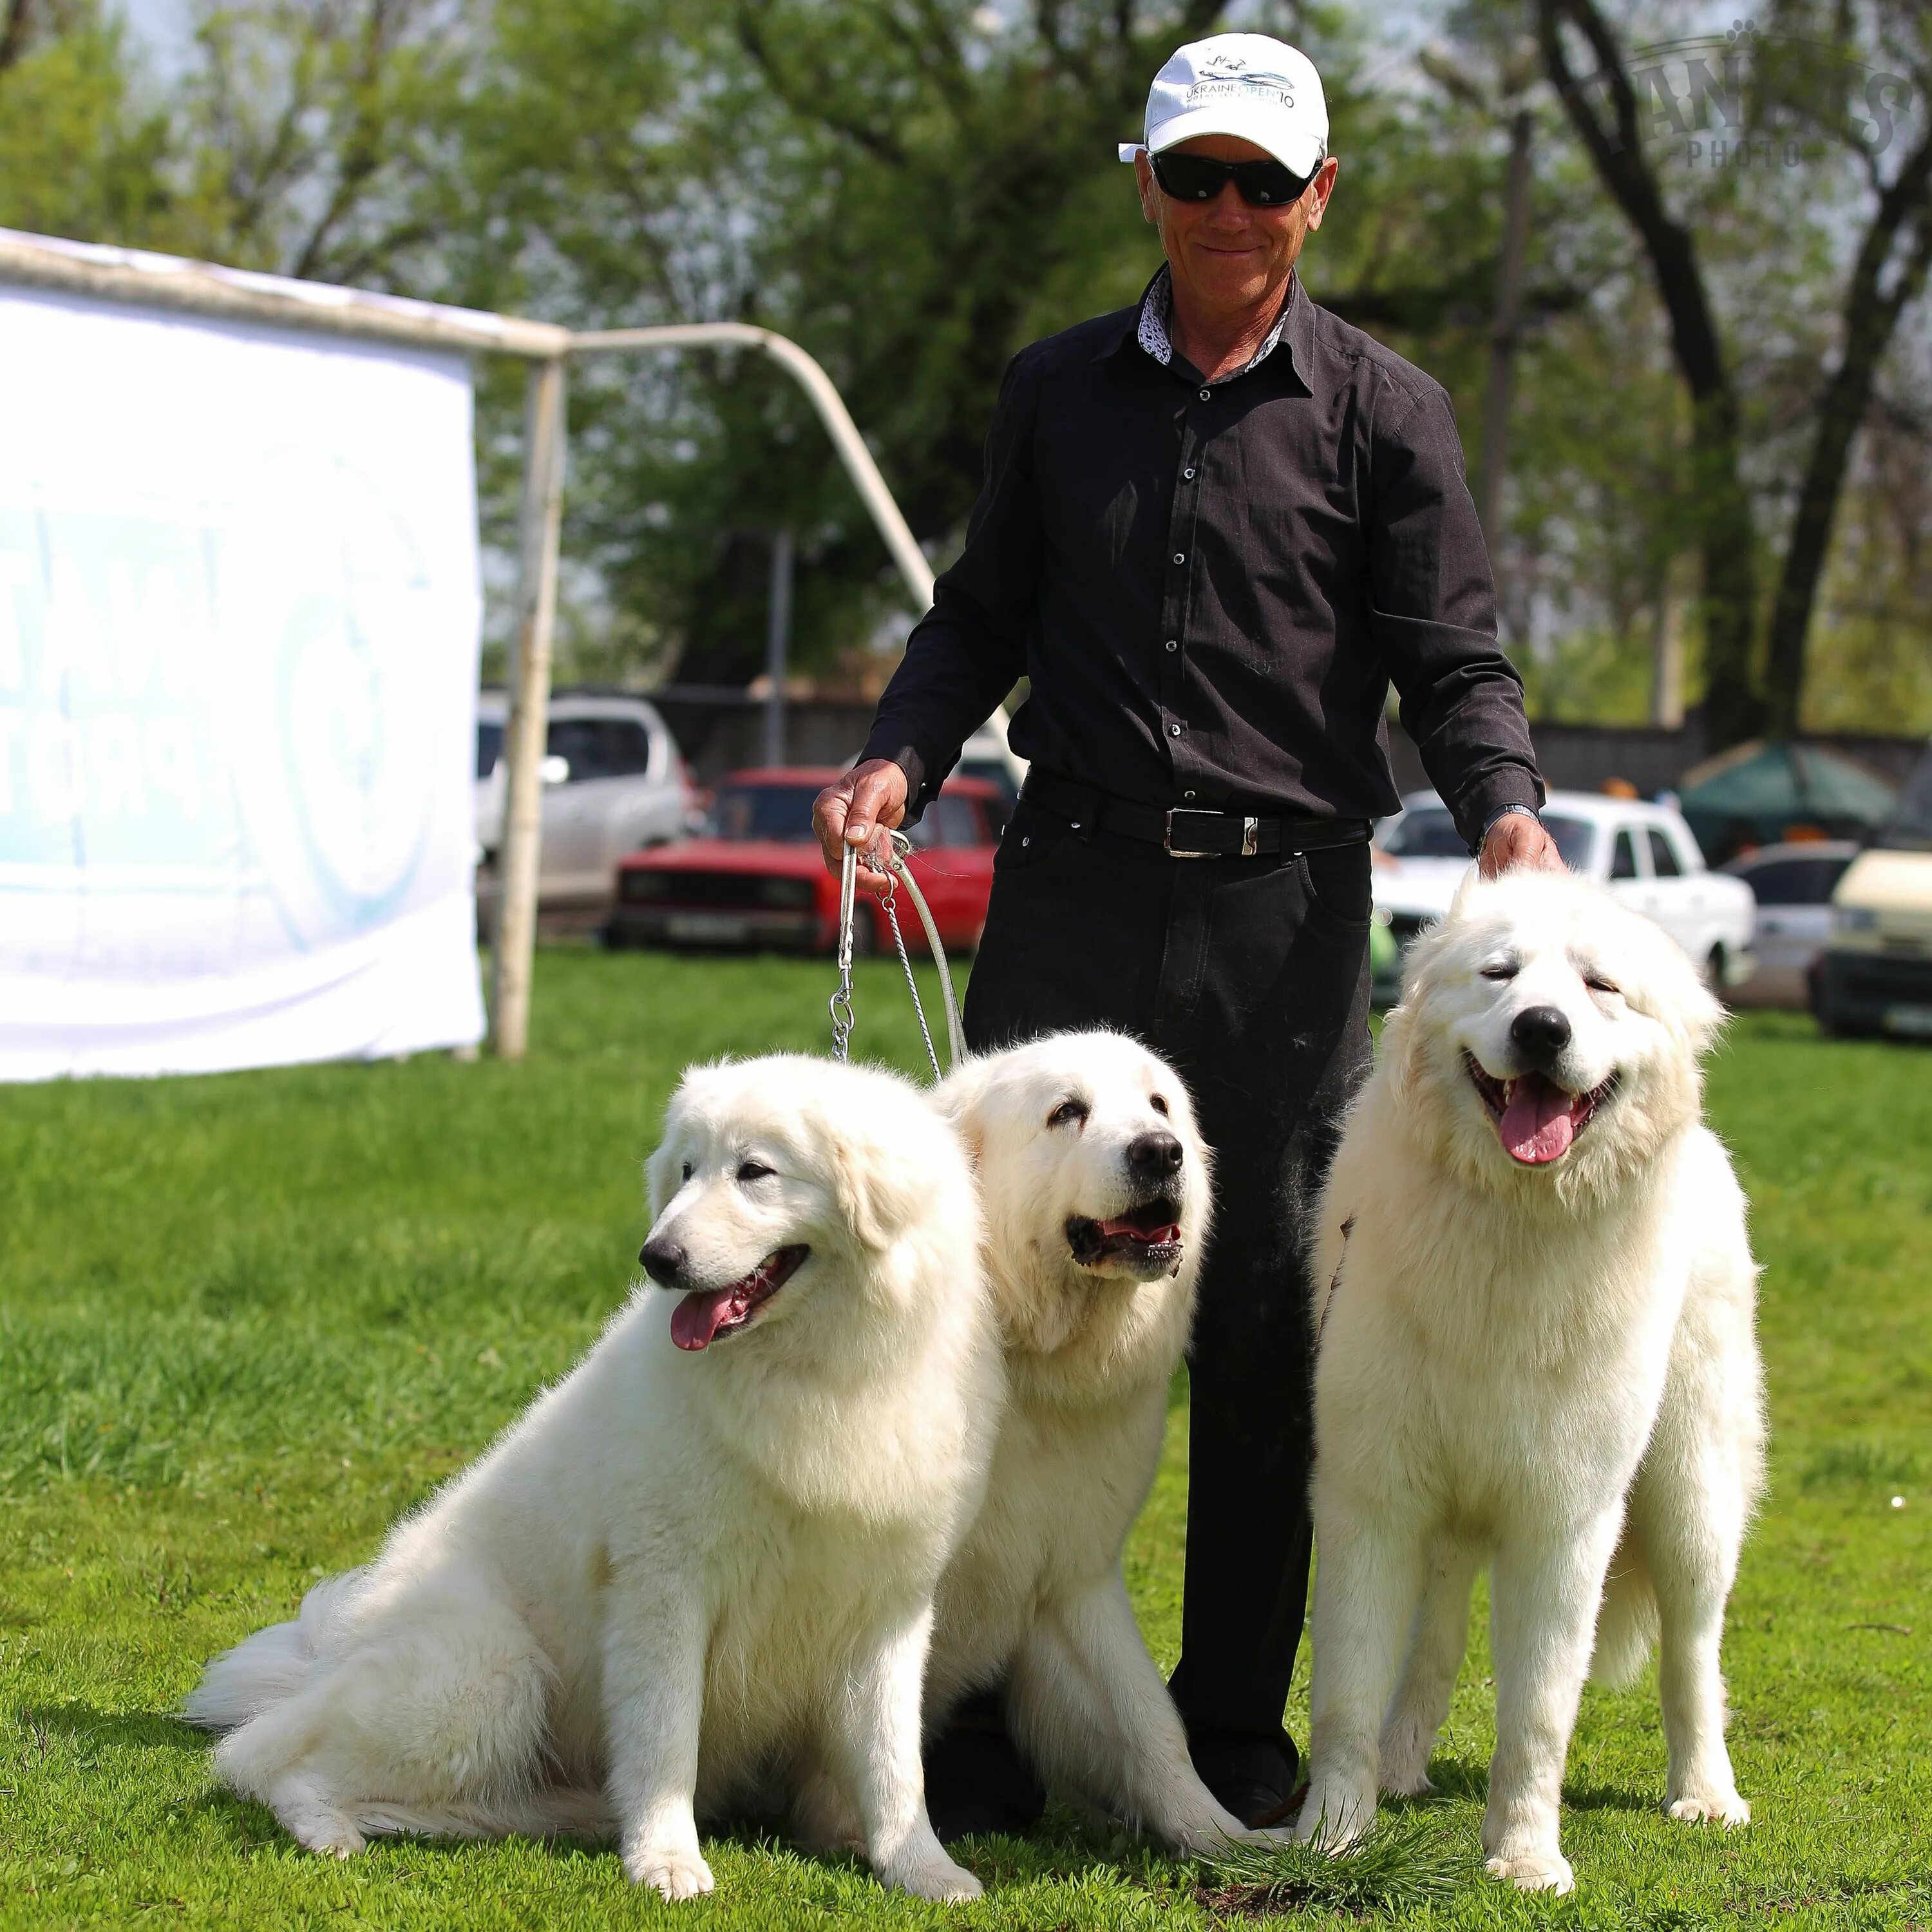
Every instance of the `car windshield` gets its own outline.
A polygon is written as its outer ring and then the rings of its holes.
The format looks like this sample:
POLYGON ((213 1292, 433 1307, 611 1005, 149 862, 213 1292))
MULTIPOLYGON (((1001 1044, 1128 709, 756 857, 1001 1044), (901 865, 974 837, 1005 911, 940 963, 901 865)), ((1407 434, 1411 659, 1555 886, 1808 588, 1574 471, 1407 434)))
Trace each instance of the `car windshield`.
POLYGON ((727 785, 718 790, 710 812, 710 829, 713 836, 728 841, 810 842, 815 837, 812 823, 812 807, 820 788, 814 784, 769 784, 727 785))
POLYGON ((1922 851, 1932 850, 1932 749, 1922 757, 1908 781, 1895 811, 1880 831, 1874 843, 1882 848, 1922 851))
MULTIPOLYGON (((1388 853, 1402 858, 1454 859, 1466 862, 1470 854, 1446 807, 1418 807, 1407 811, 1384 842, 1388 853)), ((1589 821, 1559 814, 1548 814, 1542 820, 1567 866, 1574 871, 1588 871, 1593 848, 1594 827, 1589 821)))

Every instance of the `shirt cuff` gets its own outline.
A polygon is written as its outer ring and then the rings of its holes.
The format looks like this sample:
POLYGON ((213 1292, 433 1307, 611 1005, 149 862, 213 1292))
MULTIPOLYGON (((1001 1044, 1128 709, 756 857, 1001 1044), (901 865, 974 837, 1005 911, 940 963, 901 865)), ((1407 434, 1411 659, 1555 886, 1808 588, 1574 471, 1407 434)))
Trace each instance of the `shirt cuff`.
POLYGON ((1459 829, 1472 853, 1479 850, 1486 833, 1496 819, 1513 808, 1534 815, 1539 812, 1544 796, 1543 784, 1533 767, 1512 762, 1492 769, 1472 788, 1455 801, 1452 808, 1459 829))
POLYGON ((906 806, 902 825, 909 826, 919 820, 928 800, 922 795, 926 771, 925 762, 918 752, 909 745, 893 748, 868 742, 860 754, 859 764, 880 758, 898 765, 907 781, 906 806))

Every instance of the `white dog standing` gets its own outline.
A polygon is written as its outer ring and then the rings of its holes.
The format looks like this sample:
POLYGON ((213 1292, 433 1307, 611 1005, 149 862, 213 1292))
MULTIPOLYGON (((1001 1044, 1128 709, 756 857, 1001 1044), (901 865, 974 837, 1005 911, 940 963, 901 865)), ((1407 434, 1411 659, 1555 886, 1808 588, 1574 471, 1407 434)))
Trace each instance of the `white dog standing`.
POLYGON ((1340 1846, 1366 1829, 1382 1789, 1419 1793, 1464 1648, 1473 1573, 1490 1562, 1498 1734, 1482 1837, 1490 1872, 1527 1888, 1571 1888, 1558 1830, 1561 1778, 1582 1685, 1592 1665, 1608 1682, 1634 1678, 1660 1622, 1668 1810, 1675 1818, 1746 1821, 1726 1751, 1719 1651, 1726 1604, 1761 1475, 1764 1426, 1744 1205, 1724 1148, 1701 1124, 1699 1058, 1720 1016, 1685 958, 1660 929, 1564 875, 1514 874, 1466 886, 1442 927, 1418 943, 1375 1072, 1354 1105, 1322 1206, 1314 1295, 1322 1330, 1316 1375, 1312 1778, 1298 1832, 1340 1846))
POLYGON ((941 1085, 938 1102, 956 1122, 976 1163, 985 1222, 984 1256, 1004 1340, 1010 1393, 983 1510, 940 1586, 927 1703, 938 1720, 962 1698, 1003 1678, 1016 1738, 1041 1770, 1185 1852, 1252 1834, 1214 1798, 1193 1771, 1179 1715, 1139 1634, 1121 1575, 1122 1546, 1153 1482, 1162 1444, 1168 1388, 1187 1340, 1210 1206, 1209 1163, 1183 1082, 1172 1068, 1128 1037, 1100 1031, 1061 1034, 968 1062, 941 1085))
POLYGON ((920 1761, 920 1699, 934 1586, 980 1500, 1003 1394, 997 1333, 974 1259, 979 1225, 970 1175, 954 1135, 910 1084, 887 1074, 784 1057, 694 1070, 675 1096, 650 1172, 656 1222, 642 1257, 662 1292, 640 1289, 584 1362, 418 1514, 398 1526, 374 1563, 311 1592, 297 1621, 257 1634, 214 1664, 188 1705, 194 1720, 226 1731, 215 1762, 227 1782, 266 1803, 304 1845, 346 1856, 386 1831, 473 1835, 615 1828, 630 1876, 675 1900, 711 1889, 696 1817, 752 1790, 772 1762, 809 1754, 844 1792, 879 1877, 928 1899, 976 1897, 977 1882, 946 1856, 927 1822, 920 1761))

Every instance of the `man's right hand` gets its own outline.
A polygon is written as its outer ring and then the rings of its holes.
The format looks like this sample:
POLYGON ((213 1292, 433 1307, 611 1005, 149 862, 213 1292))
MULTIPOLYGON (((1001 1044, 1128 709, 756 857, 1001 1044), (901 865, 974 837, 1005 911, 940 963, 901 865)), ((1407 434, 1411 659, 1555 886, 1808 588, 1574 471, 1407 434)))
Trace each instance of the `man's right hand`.
POLYGON ((900 766, 890 760, 874 759, 862 762, 820 793, 814 802, 813 818, 828 869, 836 875, 842 869, 844 848, 849 844, 863 850, 874 844, 881 830, 896 828, 904 819, 907 802, 907 776, 900 766))

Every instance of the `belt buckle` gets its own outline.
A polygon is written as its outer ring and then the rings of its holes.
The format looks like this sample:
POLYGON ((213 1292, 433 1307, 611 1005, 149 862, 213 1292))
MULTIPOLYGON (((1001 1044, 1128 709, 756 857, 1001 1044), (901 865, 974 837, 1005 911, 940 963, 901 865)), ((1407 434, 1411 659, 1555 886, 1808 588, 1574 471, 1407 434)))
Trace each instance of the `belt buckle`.
POLYGON ((1218 850, 1177 845, 1174 841, 1176 818, 1204 818, 1220 820, 1225 815, 1213 811, 1196 808, 1178 808, 1169 809, 1166 814, 1162 848, 1168 856, 1183 860, 1198 860, 1216 858, 1223 855, 1218 850))

